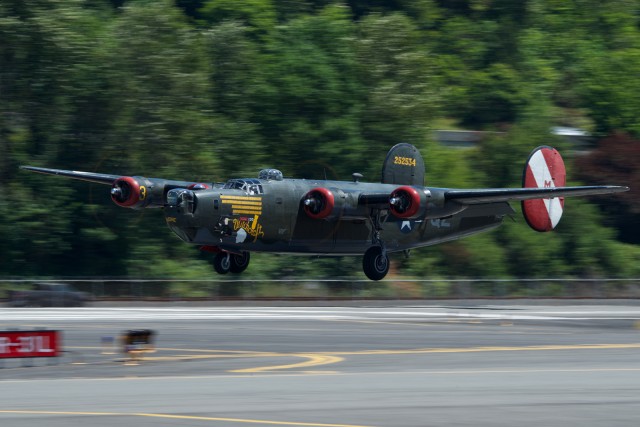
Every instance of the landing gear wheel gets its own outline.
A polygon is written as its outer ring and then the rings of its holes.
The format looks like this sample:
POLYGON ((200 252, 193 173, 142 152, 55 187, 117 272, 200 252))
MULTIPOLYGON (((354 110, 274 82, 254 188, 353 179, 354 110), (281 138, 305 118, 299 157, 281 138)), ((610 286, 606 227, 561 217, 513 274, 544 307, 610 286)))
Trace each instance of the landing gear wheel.
POLYGON ((213 260, 214 264, 214 268, 217 273, 221 274, 225 274, 229 272, 231 267, 231 254, 227 252, 220 252, 215 255, 213 260))
POLYGON ((248 267, 250 260, 250 252, 243 252, 241 255, 237 254, 231 254, 230 259, 230 273, 240 273, 244 271, 248 267))
POLYGON ((385 252, 384 254, 381 246, 371 246, 365 253, 363 257, 363 269, 365 274, 369 279, 377 281, 382 279, 387 275, 389 268, 389 259, 385 252))

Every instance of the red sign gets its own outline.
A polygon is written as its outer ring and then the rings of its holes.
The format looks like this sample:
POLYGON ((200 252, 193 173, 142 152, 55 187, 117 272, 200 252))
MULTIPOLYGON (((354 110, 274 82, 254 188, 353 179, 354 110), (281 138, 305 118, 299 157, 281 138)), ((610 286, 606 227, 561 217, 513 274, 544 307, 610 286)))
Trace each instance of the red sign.
POLYGON ((60 335, 59 331, 47 330, 39 330, 35 331, 0 331, 0 358, 22 358, 45 357, 57 357, 60 353, 60 335))

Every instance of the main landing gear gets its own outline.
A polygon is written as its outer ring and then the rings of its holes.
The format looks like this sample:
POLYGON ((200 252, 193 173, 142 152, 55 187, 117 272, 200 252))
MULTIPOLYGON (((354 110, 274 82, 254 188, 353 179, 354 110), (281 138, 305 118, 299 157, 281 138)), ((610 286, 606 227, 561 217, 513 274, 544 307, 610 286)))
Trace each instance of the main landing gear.
POLYGON ((383 279, 387 275, 389 268, 389 258, 383 246, 371 246, 365 253, 363 257, 363 269, 366 276, 370 279, 376 281, 383 279))
POLYGON ((384 242, 380 237, 380 231, 383 230, 382 225, 386 220, 389 215, 379 210, 372 212, 370 218, 372 226, 372 234, 371 238, 373 246, 369 247, 363 255, 363 270, 366 276, 371 280, 377 281, 382 279, 387 275, 389 268, 389 259, 384 242))
POLYGON ((214 257, 214 268, 217 273, 222 274, 227 274, 228 272, 235 273, 241 273, 248 267, 250 260, 250 252, 243 252, 240 254, 234 254, 227 252, 218 252, 214 257))

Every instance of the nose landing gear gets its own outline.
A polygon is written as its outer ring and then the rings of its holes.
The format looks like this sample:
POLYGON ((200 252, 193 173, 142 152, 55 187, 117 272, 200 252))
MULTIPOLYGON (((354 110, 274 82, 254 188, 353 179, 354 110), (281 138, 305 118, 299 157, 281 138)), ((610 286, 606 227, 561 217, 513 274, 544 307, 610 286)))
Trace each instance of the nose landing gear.
POLYGON ((214 268, 217 273, 222 274, 227 274, 228 272, 235 273, 241 273, 248 267, 250 260, 250 252, 243 252, 240 254, 233 254, 229 252, 218 252, 214 257, 214 268))

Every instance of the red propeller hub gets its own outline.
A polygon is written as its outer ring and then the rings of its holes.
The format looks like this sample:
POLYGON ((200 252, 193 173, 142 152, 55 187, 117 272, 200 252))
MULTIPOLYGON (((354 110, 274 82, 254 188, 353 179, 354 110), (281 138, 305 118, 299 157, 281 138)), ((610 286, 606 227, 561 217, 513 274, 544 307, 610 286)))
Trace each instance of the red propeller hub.
POLYGON ((132 207, 146 198, 146 188, 139 185, 139 183, 132 177, 120 177, 112 183, 111 196, 112 200, 118 205, 122 207, 132 207))
POLYGON ((402 186, 394 190, 389 197, 390 209, 394 216, 401 218, 412 218, 417 214, 420 208, 420 199, 421 199, 419 191, 412 187, 406 186, 402 186))
POLYGON ((333 212, 335 205, 335 199, 333 193, 328 189, 319 187, 311 190, 303 197, 303 206, 306 214, 313 219, 323 219, 329 216, 333 212))

